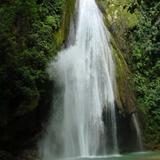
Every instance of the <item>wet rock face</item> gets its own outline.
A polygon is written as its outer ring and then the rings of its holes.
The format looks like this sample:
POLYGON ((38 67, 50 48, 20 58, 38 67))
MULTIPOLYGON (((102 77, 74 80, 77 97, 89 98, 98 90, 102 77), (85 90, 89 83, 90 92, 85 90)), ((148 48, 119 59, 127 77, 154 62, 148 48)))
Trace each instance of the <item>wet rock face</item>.
POLYGON ((117 121, 118 143, 120 149, 120 153, 135 152, 140 150, 140 147, 138 142, 136 130, 132 120, 132 114, 126 113, 121 112, 117 106, 116 111, 116 115, 117 119, 116 119, 117 121))

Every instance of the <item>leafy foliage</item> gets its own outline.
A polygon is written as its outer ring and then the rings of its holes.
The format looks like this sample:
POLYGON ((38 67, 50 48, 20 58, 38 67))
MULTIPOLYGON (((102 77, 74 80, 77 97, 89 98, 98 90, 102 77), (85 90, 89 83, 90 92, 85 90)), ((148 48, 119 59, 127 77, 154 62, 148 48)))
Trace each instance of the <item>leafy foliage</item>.
POLYGON ((132 29, 130 33, 131 37, 132 47, 133 53, 131 56, 131 66, 134 73, 133 78, 135 82, 136 88, 136 92, 138 100, 142 110, 145 115, 146 124, 145 131, 146 141, 151 142, 152 147, 158 145, 160 141, 160 73, 159 75, 160 67, 160 41, 159 43, 160 35, 160 22, 159 18, 160 8, 160 2, 156 1, 152 1, 151 3, 147 1, 142 1, 138 9, 142 12, 142 16, 137 26, 132 29))
POLYGON ((37 0, 9 0, 7 1, 0 1, 0 20, 1 18, 0 27, 0 82, 0 126, 6 125, 11 118, 20 110, 24 110, 25 107, 32 105, 33 100, 36 101, 35 105, 37 105, 40 97, 46 96, 46 84, 48 83, 48 79, 47 75, 45 71, 46 66, 50 59, 56 54, 59 47, 56 42, 54 35, 59 29, 61 24, 64 0, 37 0))

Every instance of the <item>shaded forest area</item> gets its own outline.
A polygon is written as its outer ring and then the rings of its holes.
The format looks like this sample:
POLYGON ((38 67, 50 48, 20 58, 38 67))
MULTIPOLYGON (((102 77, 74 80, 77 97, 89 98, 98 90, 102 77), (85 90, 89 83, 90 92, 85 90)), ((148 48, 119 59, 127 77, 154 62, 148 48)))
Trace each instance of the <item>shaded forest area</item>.
POLYGON ((61 25, 65 3, 63 0, 58 1, 56 0, 47 1, 35 0, 6 0, 4 1, 0 1, 0 148, 8 150, 21 149, 22 146, 30 145, 34 139, 34 135, 37 134, 42 126, 42 121, 50 105, 52 97, 52 89, 53 85, 46 73, 46 68, 48 63, 57 53, 60 48, 59 30, 61 25))
MULTIPOLYGON (((43 121, 51 103, 52 95, 52 88, 54 88, 54 84, 50 81, 46 71, 47 64, 57 53, 64 41, 65 37, 63 34, 64 30, 64 16, 68 13, 66 9, 69 6, 65 0, 0 0, 0 150, 5 150, 15 152, 19 149, 35 144, 38 138, 37 138, 43 126, 43 121)), ((140 113, 140 119, 142 119, 143 137, 146 149, 160 149, 160 40, 160 4, 159 0, 155 0, 151 1, 147 0, 138 0, 133 2, 128 0, 128 4, 123 6, 123 9, 126 10, 132 14, 138 13, 138 21, 132 26, 128 27, 123 36, 127 50, 126 54, 126 59, 132 73, 132 79, 136 85, 134 89, 137 100, 137 107, 140 113)), ((67 2, 71 5, 71 0, 67 2)), ((106 0, 102 2, 107 2, 106 0)))
POLYGON ((158 0, 150 1, 145 0, 131 6, 129 9, 130 12, 134 12, 134 10, 137 6, 137 8, 141 14, 141 17, 137 25, 132 28, 128 31, 128 38, 131 45, 130 61, 129 61, 133 75, 133 79, 135 84, 135 91, 138 103, 138 107, 144 115, 145 126, 144 127, 144 141, 146 145, 145 148, 156 149, 160 149, 160 3, 158 0))

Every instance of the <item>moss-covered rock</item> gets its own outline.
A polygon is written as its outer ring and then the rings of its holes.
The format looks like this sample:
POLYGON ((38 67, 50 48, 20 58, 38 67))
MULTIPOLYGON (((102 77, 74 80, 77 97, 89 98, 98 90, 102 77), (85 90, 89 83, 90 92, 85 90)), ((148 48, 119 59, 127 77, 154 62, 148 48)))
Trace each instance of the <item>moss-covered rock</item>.
MULTIPOLYGON (((133 90, 134 85, 132 79, 132 74, 129 68, 129 66, 127 62, 128 61, 129 49, 128 43, 125 39, 125 33, 127 30, 128 25, 129 27, 129 22, 125 23, 125 21, 121 19, 121 15, 123 15, 122 10, 123 6, 119 6, 120 4, 123 0, 118 1, 110 0, 109 1, 101 0, 100 1, 96 0, 104 16, 104 21, 110 33, 110 46, 112 50, 114 62, 115 62, 116 72, 116 86, 114 87, 116 106, 116 113, 118 138, 118 142, 120 150, 120 152, 126 152, 135 151, 139 149, 139 145, 137 139, 137 135, 135 127, 133 122, 132 115, 133 114, 138 111, 137 110, 134 89, 133 90), (116 10, 111 10, 112 7, 116 8, 114 9, 116 10), (126 136, 128 137, 126 140, 126 136)), ((133 16, 131 15, 126 15, 129 16, 133 16)))
MULTIPOLYGON (((127 43, 125 40, 124 35, 120 35, 119 36, 119 32, 122 34, 121 27, 120 28, 122 22, 118 16, 120 16, 124 13, 121 10, 123 6, 122 5, 121 1, 119 2, 112 0, 107 1, 101 0, 97 2, 104 15, 104 21, 106 25, 110 32, 110 41, 113 55, 116 66, 116 76, 117 86, 115 87, 116 99, 116 103, 119 109, 123 112, 128 114, 136 111, 135 98, 133 88, 133 83, 131 79, 131 73, 128 65, 126 59, 128 52, 129 48, 126 47, 127 43), (116 8, 117 5, 117 11, 116 10, 112 11, 111 9, 112 7, 116 8), (117 24, 116 25, 113 29, 113 24, 117 24), (113 21, 110 20, 110 17, 112 17, 113 21), (117 16, 115 16, 115 11, 116 13, 117 16), (119 8, 118 8, 120 5, 121 9, 119 8)), ((123 5, 127 5, 128 4, 127 0, 123 5)), ((133 16, 129 14, 128 16, 133 16)), ((128 24, 129 26, 129 21, 128 24)), ((126 25, 125 23, 124 26, 126 25)))
POLYGON ((123 111, 127 113, 131 113, 136 111, 135 100, 135 98, 133 88, 133 82, 131 80, 131 73, 126 62, 122 53, 116 44, 113 38, 111 40, 111 45, 113 52, 113 54, 116 66, 116 75, 117 85, 116 96, 116 100, 118 105, 123 111))
POLYGON ((58 46, 61 46, 67 39, 69 32, 70 25, 71 21, 71 17, 72 19, 73 17, 75 6, 75 2, 77 1, 73 0, 65 0, 64 10, 62 18, 62 21, 60 29, 56 32, 55 33, 54 35, 58 46))

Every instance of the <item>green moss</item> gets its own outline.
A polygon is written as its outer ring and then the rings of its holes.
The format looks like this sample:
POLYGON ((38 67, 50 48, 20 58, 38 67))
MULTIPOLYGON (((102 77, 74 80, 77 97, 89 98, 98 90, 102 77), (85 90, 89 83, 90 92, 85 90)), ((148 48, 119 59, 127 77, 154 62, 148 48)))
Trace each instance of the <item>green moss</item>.
POLYGON ((131 5, 132 1, 130 0, 100 0, 99 3, 101 3, 101 4, 104 8, 107 14, 107 17, 111 24, 112 23, 117 23, 117 25, 120 25, 122 22, 123 21, 127 27, 132 27, 136 25, 138 23, 140 14, 137 10, 134 14, 132 14, 129 12, 128 11, 128 7, 131 5))
POLYGON ((61 47, 61 46, 67 38, 68 36, 70 24, 71 19, 73 15, 75 7, 75 0, 66 0, 65 2, 63 15, 61 20, 61 24, 60 28, 56 33, 55 31, 54 36, 56 40, 57 46, 61 47))
POLYGON ((107 1, 105 0, 101 0, 97 2, 104 15, 104 21, 108 29, 111 31, 110 40, 112 50, 114 59, 116 66, 116 77, 117 85, 115 88, 116 98, 116 102, 118 106, 122 111, 123 112, 130 113, 135 111, 136 110, 135 99, 133 88, 133 83, 131 79, 131 74, 130 70, 126 61, 126 57, 125 57, 128 52, 129 49, 126 47, 127 43, 125 40, 124 35, 126 31, 126 27, 127 28, 137 23, 137 16, 136 14, 132 15, 131 14, 127 12, 127 9, 123 9, 124 6, 130 4, 130 2, 126 0, 119 0, 121 1, 111 0, 107 1), (132 25, 128 20, 130 19, 134 19, 135 17, 135 21, 132 25))
POLYGON ((65 11, 63 19, 64 19, 63 27, 64 33, 65 40, 68 36, 70 23, 72 17, 74 13, 75 5, 75 0, 67 0, 66 3, 65 11))
POLYGON ((117 103, 120 108, 121 109, 125 112, 130 113, 134 111, 135 111, 135 100, 134 93, 132 87, 132 83, 130 79, 131 75, 130 71, 126 62, 121 51, 120 50, 117 46, 113 38, 111 38, 111 45, 113 53, 113 55, 116 65, 116 78, 117 84, 116 95, 116 99, 117 103))

